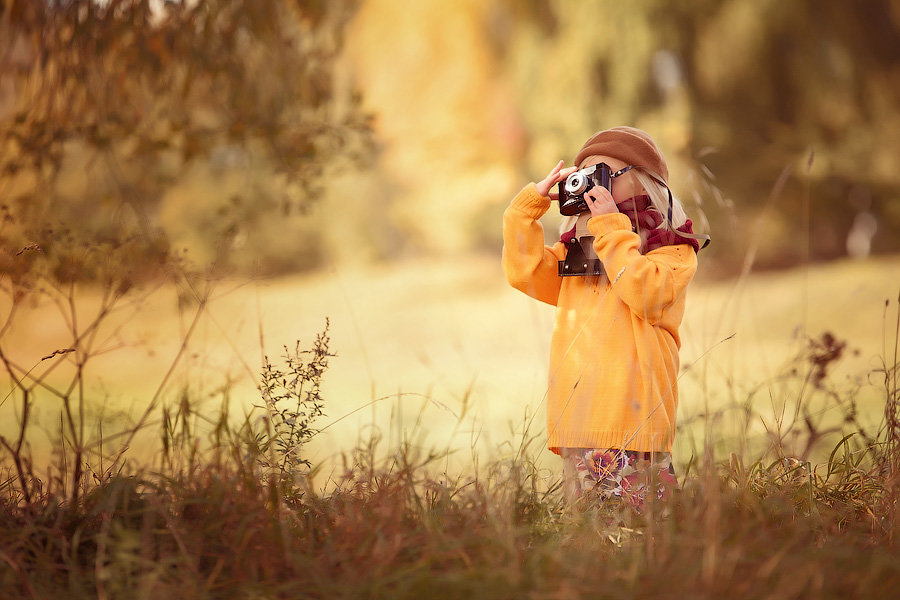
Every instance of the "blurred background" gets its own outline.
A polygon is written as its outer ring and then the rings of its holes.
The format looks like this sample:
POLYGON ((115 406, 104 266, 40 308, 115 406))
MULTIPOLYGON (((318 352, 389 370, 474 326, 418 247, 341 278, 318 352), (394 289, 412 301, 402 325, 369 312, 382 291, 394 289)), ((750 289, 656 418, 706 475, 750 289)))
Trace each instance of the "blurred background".
POLYGON ((569 163, 584 140, 597 130, 627 123, 647 130, 656 138, 670 163, 673 189, 690 207, 699 225, 723 241, 704 256, 707 274, 732 275, 745 256, 752 234, 764 240, 755 261, 759 268, 792 266, 804 259, 822 260, 897 250, 900 221, 896 161, 900 153, 895 132, 900 84, 900 4, 877 1, 854 7, 842 2, 747 2, 742 0, 698 2, 459 2, 451 12, 438 3, 365 2, 348 31, 347 46, 352 71, 374 115, 383 153, 380 158, 395 190, 388 212, 410 246, 449 252, 472 248, 495 250, 499 245, 497 222, 505 200, 525 182, 539 180, 560 157, 569 163), (454 225, 452 234, 428 235, 433 216, 454 225), (776 198, 770 196, 783 170, 791 169, 776 198))
MULTIPOLYGON (((68 343, 77 320, 63 318, 53 334, 53 303, 39 301, 41 291, 85 285, 91 307, 105 288, 119 294, 172 277, 175 302, 156 297, 139 307, 138 332, 116 338, 125 348, 140 348, 99 385, 106 400, 121 394, 141 406, 137 377, 158 380, 167 371, 152 361, 178 345, 187 309, 198 304, 197 281, 222 281, 224 312, 211 321, 193 363, 251 386, 259 356, 313 335, 330 315, 336 351, 334 393, 353 399, 330 412, 336 418, 385 395, 412 391, 458 415, 472 403, 540 407, 552 314, 507 290, 499 269, 502 212, 516 191, 574 153, 593 132, 622 124, 647 130, 668 159, 671 187, 712 245, 702 252, 696 321, 686 321, 686 363, 705 355, 742 324, 752 340, 727 361, 767 378, 746 355, 767 356, 807 327, 863 336, 866 348, 878 346, 884 295, 895 293, 900 240, 900 0, 835 1, 715 0, 668 1, 460 0, 456 2, 372 0, 184 0, 1 0, 0 8, 0 268, 7 293, 1 347, 22 352, 22 373, 68 343), (750 274, 770 273, 780 290, 755 296, 739 282, 750 274), (862 304, 873 310, 868 321, 852 314, 862 304), (826 311, 819 298, 843 292, 826 311), (759 329, 775 313, 779 329, 759 329)), ((548 243, 556 236, 557 214, 545 218, 548 243)))
MULTIPOLYGON (((731 276, 742 263, 752 234, 761 238, 757 268, 897 251, 900 95, 900 3, 893 1, 846 2, 717 0, 630 3, 526 0, 392 2, 385 0, 326 2, 28 2, 4 0, 0 117, 4 126, 3 196, 21 229, 48 216, 33 205, 52 205, 58 219, 109 237, 115 229, 154 238, 156 252, 188 249, 190 261, 262 276, 320 268, 331 261, 388 260, 409 256, 499 251, 499 218, 507 201, 524 183, 541 178, 561 158, 568 161, 592 132, 624 123, 650 131, 671 163, 672 187, 689 207, 698 226, 720 240, 704 254, 707 275, 731 276)), ((27 240, 7 224, 3 236, 6 259, 27 240)), ((46 249, 49 240, 28 238, 46 249)))

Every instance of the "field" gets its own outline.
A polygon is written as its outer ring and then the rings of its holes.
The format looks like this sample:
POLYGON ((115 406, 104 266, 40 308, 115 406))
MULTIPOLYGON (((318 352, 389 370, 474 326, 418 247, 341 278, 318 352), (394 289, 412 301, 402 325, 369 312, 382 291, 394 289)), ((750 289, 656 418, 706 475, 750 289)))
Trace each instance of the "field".
MULTIPOLYGON (((531 434, 540 436, 543 425, 542 404, 554 310, 507 287, 497 260, 484 256, 463 261, 428 261, 359 268, 329 269, 313 275, 256 282, 211 281, 205 306, 187 303, 179 312, 174 289, 157 289, 110 316, 97 346, 115 349, 97 356, 88 373, 92 409, 105 411, 108 418, 140 415, 157 392, 161 401, 175 401, 185 390, 207 410, 216 413, 226 392, 234 415, 239 415, 260 404, 257 387, 263 353, 275 361, 287 347, 307 346, 329 319, 332 357, 323 385, 326 414, 318 425, 325 430, 309 447, 313 463, 329 463, 361 441, 373 426, 395 442, 412 436, 426 448, 468 448, 476 436, 480 451, 498 451, 527 420, 531 434), (196 314, 197 322, 181 354, 185 334, 196 314), (177 356, 174 374, 159 389, 177 356)), ((829 365, 831 380, 848 387, 877 367, 886 347, 885 300, 897 298, 900 259, 893 257, 863 261, 846 261, 781 272, 755 274, 744 279, 711 282, 700 279, 692 285, 683 331, 680 419, 687 424, 700 415, 726 409, 751 397, 768 405, 768 387, 781 385, 779 377, 809 350, 808 340, 828 332, 848 344, 842 358, 829 365)), ((19 313, 5 345, 16 350, 17 361, 40 372, 49 362, 40 359, 72 344, 57 306, 46 302, 19 313)), ((882 395, 876 381, 862 382, 857 399, 879 420, 882 395)), ((705 442, 684 440, 675 450, 682 461, 705 442)), ((97 299, 86 293, 81 319, 90 316, 97 299)), ((13 403, 7 400, 1 410, 10 411, 13 403)), ((57 369, 60 381, 70 375, 57 369)))
MULTIPOLYGON (((680 428, 674 453, 683 491, 674 499, 639 516, 623 505, 567 507, 558 488, 559 460, 543 449, 543 395, 553 312, 507 287, 496 259, 434 260, 377 266, 333 268, 306 276, 267 281, 194 283, 193 294, 161 287, 116 306, 90 341, 96 355, 79 374, 67 358, 66 305, 35 302, 23 306, 2 341, 5 355, 56 390, 74 379, 83 383, 87 480, 75 494, 59 452, 60 404, 35 391, 29 445, 37 483, 24 498, 6 452, 0 576, 8 597, 151 597, 176 590, 181 597, 421 597, 439 592, 445 597, 722 597, 880 597, 900 580, 894 537, 898 490, 896 429, 874 436, 887 408, 897 411, 896 371, 885 381, 884 363, 895 364, 899 257, 831 263, 725 281, 695 281, 683 329, 680 428), (276 365, 286 350, 310 348, 327 321, 330 356, 321 387, 324 415, 312 424, 320 433, 300 441, 309 472, 297 458, 253 453, 267 425, 258 386, 264 354, 276 365), (125 439, 130 444, 113 470, 105 470, 125 439), (827 354, 847 342, 839 356, 827 354)), ((15 439, 20 396, 11 386, 1 405, 4 440, 15 439)), ((84 291, 69 323, 85 325, 102 301, 98 292, 84 291)))
MULTIPOLYGON (((684 598, 747 600, 896 598, 900 584, 900 173, 898 36, 900 0, 860 3, 718 1, 697 3, 540 1, 232 0, 85 0, 0 2, 0 567, 0 599, 457 599, 684 598), (561 459, 547 450, 546 399, 554 311, 508 287, 500 267, 501 215, 510 197, 601 129, 626 124, 650 133, 655 145, 619 133, 593 152, 635 165, 616 186, 650 166, 683 202, 696 230, 714 234, 690 289, 681 336, 675 476, 624 479, 609 498, 596 486, 575 499, 561 477, 561 459)), ((547 241, 557 239, 562 217, 555 208, 542 217, 547 241)))

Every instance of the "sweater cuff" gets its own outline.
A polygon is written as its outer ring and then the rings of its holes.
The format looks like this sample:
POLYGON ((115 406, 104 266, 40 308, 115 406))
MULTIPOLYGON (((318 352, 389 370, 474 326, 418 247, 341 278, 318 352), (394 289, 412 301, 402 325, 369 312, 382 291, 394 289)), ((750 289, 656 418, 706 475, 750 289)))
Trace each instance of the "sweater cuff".
POLYGON ((627 215, 620 213, 610 213, 593 217, 587 223, 589 231, 597 238, 612 232, 621 230, 632 231, 632 225, 630 220, 627 215))
POLYGON ((549 198, 542 196, 538 193, 534 184, 530 183, 519 192, 514 199, 511 206, 523 212, 528 216, 536 220, 541 218, 548 210, 551 202, 549 198))

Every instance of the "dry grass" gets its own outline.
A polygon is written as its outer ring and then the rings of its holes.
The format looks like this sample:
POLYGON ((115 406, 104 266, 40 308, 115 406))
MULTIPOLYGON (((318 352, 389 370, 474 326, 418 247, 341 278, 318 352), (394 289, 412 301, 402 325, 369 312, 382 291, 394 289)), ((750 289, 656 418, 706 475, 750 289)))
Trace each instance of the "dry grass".
MULTIPOLYGON (((786 455, 777 435, 761 454, 732 454, 729 460, 717 461, 710 446, 682 478, 682 490, 664 504, 650 502, 644 514, 635 514, 625 503, 566 505, 556 475, 540 468, 532 458, 535 439, 522 438, 512 458, 494 460, 451 475, 444 471, 444 453, 426 453, 405 442, 384 458, 378 436, 344 456, 343 467, 324 487, 318 474, 273 467, 272 452, 284 451, 250 420, 235 424, 224 410, 211 424, 206 445, 196 444, 201 419, 187 398, 163 420, 164 458, 154 467, 93 470, 91 456, 82 457, 93 478, 84 478, 76 495, 64 480, 72 468, 59 464, 46 480, 16 469, 9 459, 28 459, 27 452, 4 454, 0 530, 0 596, 12 598, 154 598, 164 595, 195 598, 492 598, 667 597, 798 598, 888 597, 900 581, 900 552, 895 545, 900 487, 900 400, 896 347, 900 325, 893 326, 893 352, 872 375, 882 377, 883 426, 874 434, 859 430, 835 444, 827 462, 814 464, 786 455)), ((289 365, 300 381, 283 397, 297 399, 304 383, 311 386, 322 371, 304 370, 299 349, 289 365)), ((816 428, 799 421, 785 424, 782 433, 808 438, 817 434, 816 428)), ((822 361, 812 354, 797 372, 799 378, 817 377, 822 361)), ((852 415, 853 398, 836 399, 847 415, 852 415)))
MULTIPOLYGON (((308 456, 315 463, 339 463, 341 452, 374 426, 389 434, 394 449, 404 437, 429 447, 450 448, 465 456, 476 437, 481 454, 494 453, 510 436, 511 422, 520 435, 523 419, 531 419, 530 434, 541 435, 553 308, 535 302, 507 286, 496 257, 455 261, 426 261, 360 268, 344 266, 307 276, 249 283, 218 281, 162 396, 173 403, 186 391, 206 411, 216 412, 222 402, 230 401, 232 414, 240 415, 258 400, 256 377, 263 354, 278 355, 283 344, 306 338, 330 317, 332 345, 337 354, 323 383, 323 395, 328 401, 322 426, 330 426, 309 445, 308 456)), ((693 427, 693 418, 745 403, 750 396, 761 411, 770 412, 769 387, 778 382, 785 365, 806 350, 806 336, 818 337, 827 330, 850 344, 841 361, 833 365, 833 380, 850 388, 875 365, 883 350, 882 303, 897 292, 893 281, 884 274, 900 269, 900 257, 886 257, 863 262, 842 262, 780 273, 754 275, 744 283, 697 281, 692 287, 683 329, 680 423, 684 425, 675 449, 678 462, 685 464, 707 444, 702 419, 693 427)), ((108 431, 114 431, 113 417, 124 428, 141 414, 181 349, 181 341, 193 320, 195 305, 178 307, 173 289, 161 288, 112 316, 102 338, 116 351, 95 357, 89 383, 93 413, 103 412, 108 431)), ((21 312, 3 340, 16 349, 21 363, 40 372, 50 364, 40 358, 70 345, 55 306, 44 302, 21 312)), ((853 395, 878 418, 880 398, 877 386, 863 382, 853 395)), ((2 423, 15 423, 12 402, 0 406, 2 423)), ((796 395, 794 391, 779 389, 776 397, 796 395)), ((552 465, 554 458, 544 455, 536 460, 552 465)), ((731 417, 718 428, 731 429, 731 417)), ((0 424, 0 433, 7 434, 10 425, 0 424)), ((59 367, 49 377, 66 374, 59 367)))
POLYGON ((637 516, 624 505, 566 508, 554 480, 538 472, 528 460, 495 462, 481 476, 451 478, 430 476, 429 458, 406 448, 376 465, 372 446, 348 457, 347 470, 327 496, 303 486, 303 495, 290 501, 269 485, 255 464, 240 459, 239 446, 224 445, 173 472, 111 477, 73 505, 49 493, 26 505, 7 496, 0 523, 2 549, 0 580, 4 597, 40 598, 193 597, 332 598, 486 598, 671 597, 796 598, 888 597, 900 580, 900 557, 894 544, 897 484, 875 461, 881 451, 871 446, 861 464, 837 458, 827 472, 812 475, 793 464, 703 464, 665 507, 650 505, 647 515, 637 516))
MULTIPOLYGON (((696 358, 682 379, 696 378, 700 401, 684 419, 679 465, 682 490, 664 504, 650 503, 643 515, 618 502, 570 506, 563 501, 556 464, 547 465, 539 420, 527 415, 502 442, 481 439, 470 414, 489 391, 455 379, 459 366, 446 371, 446 386, 460 395, 448 398, 436 387, 382 401, 393 409, 386 426, 357 431, 335 450, 336 416, 316 419, 318 405, 329 415, 342 415, 341 396, 319 382, 331 347, 339 354, 328 364, 331 377, 347 342, 319 338, 311 349, 267 353, 269 399, 254 413, 235 412, 237 385, 226 385, 210 397, 200 361, 210 342, 198 333, 230 321, 206 293, 183 305, 180 327, 157 321, 160 331, 183 341, 170 349, 169 387, 157 384, 158 403, 142 422, 115 429, 87 404, 96 373, 112 377, 100 361, 133 347, 106 343, 124 339, 97 333, 78 355, 81 369, 49 372, 48 363, 67 362, 73 353, 36 358, 36 365, 6 397, 7 409, 28 405, 43 417, 29 431, 5 430, 0 472, 0 598, 154 598, 165 595, 196 598, 452 598, 707 597, 712 598, 887 597, 900 581, 900 558, 895 542, 900 496, 900 397, 897 350, 900 308, 891 302, 877 320, 882 346, 877 363, 835 351, 845 338, 799 334, 783 360, 758 375, 765 385, 735 379, 702 387, 728 371, 728 358, 713 352, 696 358), (33 400, 52 376, 70 379, 69 394, 56 397, 73 423, 48 427, 59 410, 33 400), (435 439, 429 410, 450 421, 443 445, 435 439), (46 431, 49 453, 40 457, 30 442, 46 431), (138 460, 140 443, 159 450, 152 459, 138 460), (324 446, 316 427, 331 434, 324 446), (864 413, 877 399, 877 415, 864 413), (855 378, 841 370, 851 363, 855 378)), ((501 293, 458 271, 447 285, 468 287, 464 298, 450 303, 435 279, 414 297, 393 296, 406 318, 429 328, 432 340, 458 321, 428 322, 428 306, 476 320, 501 293)), ((375 363, 402 365, 402 357, 383 356, 424 334, 408 331, 384 353, 373 341, 361 360, 373 363, 361 380, 372 384, 375 363)), ((686 337, 701 338, 747 324, 746 310, 729 320, 723 307, 721 331, 695 315, 686 337)), ((740 292, 745 298, 766 289, 783 309, 792 293, 771 278, 740 292)), ((382 409, 376 396, 339 423, 373 418, 368 408, 382 409)), ((391 328, 357 314, 357 341, 377 327, 391 328)), ((131 322, 113 309, 106 318, 121 336, 131 322)), ((292 304, 310 333, 311 299, 292 304)), ((822 317, 811 310, 795 309, 812 331, 822 317)), ((403 276, 369 279, 386 293, 403 276)), ((431 349, 430 361, 442 366, 446 348, 431 349)), ((700 285, 700 306, 712 302, 714 293, 700 285)), ((101 303, 75 308, 94 315, 101 303)), ((152 306, 153 299, 135 305, 139 314, 152 306)), ((392 300, 378 297, 369 303, 382 308, 392 300)), ((808 290, 823 284, 810 272, 808 290)), ((535 330, 545 316, 533 313, 535 330)), ((69 319, 92 328, 90 319, 69 319)))

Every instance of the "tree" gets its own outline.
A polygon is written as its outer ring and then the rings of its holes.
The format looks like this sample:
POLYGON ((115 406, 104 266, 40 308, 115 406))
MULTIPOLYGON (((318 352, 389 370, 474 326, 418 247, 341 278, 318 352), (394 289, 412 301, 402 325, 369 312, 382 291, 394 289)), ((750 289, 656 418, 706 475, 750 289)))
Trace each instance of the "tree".
MULTIPOLYGON (((308 0, 199 0, 161 3, 153 0, 0 0, 0 290, 0 369, 8 378, 14 403, 0 436, 0 453, 13 459, 19 496, 27 503, 44 492, 31 457, 36 405, 59 406, 59 426, 51 439, 59 480, 74 503, 90 472, 101 481, 122 464, 123 455, 159 402, 211 294, 212 282, 204 286, 184 264, 161 217, 163 198, 200 168, 222 179, 236 171, 253 184, 233 189, 217 204, 200 209, 209 215, 199 233, 211 248, 213 265, 228 265, 234 240, 256 227, 267 215, 301 211, 312 205, 329 166, 367 147, 369 127, 351 92, 343 88, 334 73, 343 27, 353 8, 349 3, 308 0), (171 366, 137 423, 111 453, 100 432, 96 440, 87 420, 98 399, 90 377, 98 357, 117 348, 118 324, 140 296, 132 285, 172 275, 182 309, 191 304, 196 310, 171 366), (61 347, 37 353, 9 339, 28 296, 39 296, 58 307, 66 339, 61 347), (81 303, 85 287, 98 289, 92 300, 81 303)), ((198 198, 189 196, 181 214, 198 198)))
POLYGON ((57 281, 109 278, 109 269, 128 279, 151 274, 178 255, 158 219, 163 195, 200 167, 219 173, 242 172, 263 183, 232 191, 214 207, 201 232, 217 264, 227 263, 230 242, 249 232, 260 215, 303 210, 313 203, 325 168, 367 144, 367 121, 353 92, 342 88, 334 73, 343 27, 354 9, 353 2, 210 0, 156 2, 152 0, 49 0, 45 2, 6 0, 0 3, 0 192, 3 222, 0 228, 0 271, 21 278, 39 268, 57 281))

